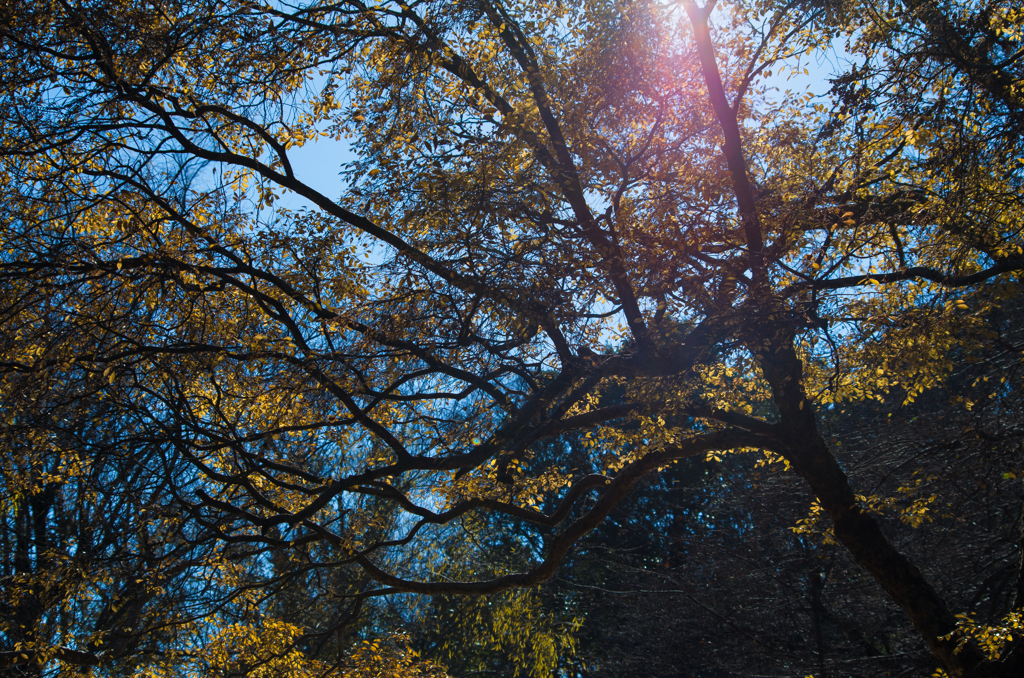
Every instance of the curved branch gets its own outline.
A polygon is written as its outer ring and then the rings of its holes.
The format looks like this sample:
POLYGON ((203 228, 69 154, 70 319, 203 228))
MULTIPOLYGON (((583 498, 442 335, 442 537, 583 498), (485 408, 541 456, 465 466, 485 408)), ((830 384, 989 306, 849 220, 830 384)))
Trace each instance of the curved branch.
POLYGON ((602 522, 605 518, 645 475, 674 461, 713 451, 749 447, 772 447, 776 442, 758 435, 745 432, 723 431, 702 436, 648 455, 626 466, 609 483, 593 507, 554 538, 542 562, 527 572, 499 577, 482 582, 427 582, 404 579, 386 572, 364 556, 355 561, 375 580, 396 592, 407 592, 431 595, 459 594, 478 595, 498 592, 510 588, 530 586, 544 582, 553 576, 573 545, 602 522))
POLYGON ((931 281, 946 287, 962 287, 977 284, 1003 274, 1024 271, 1024 258, 1013 258, 1003 260, 984 270, 969 275, 950 275, 933 268, 918 266, 896 272, 851 276, 828 280, 812 280, 796 284, 792 287, 819 290, 829 290, 849 288, 873 284, 882 284, 900 282, 915 279, 922 279, 931 281))

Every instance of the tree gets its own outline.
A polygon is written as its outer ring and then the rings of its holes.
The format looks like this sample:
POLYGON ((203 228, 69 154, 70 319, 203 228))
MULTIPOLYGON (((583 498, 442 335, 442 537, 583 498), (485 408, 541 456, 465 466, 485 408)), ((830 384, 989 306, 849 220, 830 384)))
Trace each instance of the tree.
POLYGON ((262 4, 247 0, 70 3, 56 0, 3 9, 3 365, 4 416, 24 426, 4 464, 4 483, 28 498, 6 506, 8 610, 45 582, 57 582, 43 616, 4 613, 8 666, 153 666, 155 657, 225 664, 191 649, 212 636, 243 672, 309 656, 329 667, 324 644, 366 605, 395 594, 488 594, 547 581, 579 539, 599 525, 642 480, 681 461, 750 450, 783 460, 806 482, 838 541, 909 618, 948 675, 1017 675, 1022 643, 975 644, 1020 625, 1020 599, 1003 622, 961 625, 940 592, 887 537, 865 494, 854 489, 821 428, 822 417, 843 405, 899 394, 909 403, 948 377, 1016 289, 1024 257, 1020 245, 1020 17, 1010 3, 737 2, 729 6, 602 1, 535 3, 458 2, 262 4), (109 551, 122 568, 105 594, 77 594, 57 565, 85 554, 66 538, 52 494, 76 511, 94 495, 69 483, 69 461, 84 451, 89 462, 115 460, 94 481, 114 496, 137 495, 144 506, 125 523, 92 511, 83 526, 128 549, 109 551), (536 539, 519 545, 526 566, 510 572, 501 561, 471 573, 441 549, 456 528, 484 530, 481 549, 492 543, 483 512, 536 525, 536 539), (854 66, 835 76, 832 98, 774 100, 764 78, 845 40, 854 66), (343 167, 348 188, 336 199, 303 183, 289 151, 323 135, 349 139, 359 158, 343 167), (312 631, 267 612, 275 591, 324 585, 336 599, 335 612, 312 631), (143 513, 162 507, 160 549, 147 562, 148 537, 117 540, 118 530, 145 531, 143 513), (129 617, 86 604, 61 617, 50 610, 102 596, 136 605, 129 617), (538 453, 578 434, 585 464, 538 453), (301 197, 309 208, 280 208, 283 191, 301 197), (179 577, 182 601, 174 600, 161 572, 179 577))

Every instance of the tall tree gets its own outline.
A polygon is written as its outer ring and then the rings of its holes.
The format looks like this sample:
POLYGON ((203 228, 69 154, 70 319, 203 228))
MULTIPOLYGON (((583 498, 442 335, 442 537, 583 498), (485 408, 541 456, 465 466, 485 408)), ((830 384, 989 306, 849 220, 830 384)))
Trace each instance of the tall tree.
MULTIPOLYGON (((3 8, 2 172, 5 415, 22 416, 24 383, 45 384, 51 412, 85 398, 112 459, 137 456, 154 504, 173 501, 190 544, 212 549, 182 581, 198 607, 236 614, 171 618, 158 627, 216 637, 205 646, 238 659, 239 672, 292 666, 300 626, 268 616, 264 598, 288 583, 330 581, 339 609, 314 635, 340 628, 368 602, 394 594, 486 594, 547 581, 576 542, 602 522, 642 479, 684 459, 757 449, 786 460, 817 499, 836 539, 907 615, 943 670, 951 675, 1017 675, 1024 655, 1020 641, 986 652, 967 638, 941 592, 897 549, 843 469, 819 426, 822 411, 900 390, 909 402, 945 378, 986 328, 983 321, 1013 295, 1024 260, 1019 229, 1021 161, 1016 147, 1021 21, 1011 3, 709 2, 420 2, 263 4, 249 0, 53 2, 3 8), (455 527, 488 527, 480 512, 505 515, 541 529, 520 571, 499 564, 470 572, 441 549, 455 527), (772 98, 763 79, 845 39, 856 67, 837 77, 833 99, 772 98), (344 167, 344 195, 327 197, 304 181, 291 150, 324 135, 349 140, 359 159, 344 167), (536 453, 569 432, 579 434, 586 463, 536 453), (279 207, 284 191, 306 201, 303 210, 279 207)), ((185 633, 162 636, 122 616, 86 613, 6 621, 7 664, 53 666, 145 661, 136 650, 152 639, 166 656, 193 657, 185 633)), ((64 470, 70 446, 54 446, 42 418, 5 465, 5 481, 40 497, 59 488, 76 507, 90 495, 67 487, 64 471, 42 478, 46 453, 64 470)), ((7 531, 38 564, 15 588, 32 592, 78 549, 37 523, 53 514, 10 507, 7 531)), ((132 474, 112 472, 99 478, 114 493, 132 493, 132 474)), ((187 562, 169 545, 159 563, 187 562)), ((1020 600, 1004 625, 1020 624, 1020 600)))

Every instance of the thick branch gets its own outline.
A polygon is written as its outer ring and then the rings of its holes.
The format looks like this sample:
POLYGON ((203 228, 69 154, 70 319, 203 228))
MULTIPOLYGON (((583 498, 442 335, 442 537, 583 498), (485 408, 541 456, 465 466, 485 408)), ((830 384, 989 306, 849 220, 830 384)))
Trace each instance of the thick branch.
POLYGON ((54 657, 65 663, 81 666, 99 666, 103 660, 102 655, 72 649, 65 647, 60 647, 53 650, 45 651, 26 651, 0 652, 0 668, 5 668, 13 666, 23 666, 40 663, 46 658, 54 657))
POLYGON ((734 107, 729 103, 720 74, 708 22, 713 2, 701 9, 693 2, 684 2, 684 7, 690 19, 709 97, 722 130, 724 139, 723 150, 731 175, 733 187, 748 248, 755 258, 753 265, 755 282, 764 277, 763 243, 753 186, 748 177, 737 113, 739 106, 734 107))

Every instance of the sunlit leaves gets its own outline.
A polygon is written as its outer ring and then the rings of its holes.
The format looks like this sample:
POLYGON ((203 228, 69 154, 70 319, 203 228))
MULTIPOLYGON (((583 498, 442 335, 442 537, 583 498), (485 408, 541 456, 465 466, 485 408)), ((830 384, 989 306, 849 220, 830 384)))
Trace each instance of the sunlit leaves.
MULTIPOLYGON (((89 505, 78 531, 103 513, 92 497, 138 496, 128 520, 103 527, 134 548, 101 552, 128 572, 97 587, 54 584, 54 610, 88 589, 96 604, 54 624, 35 615, 36 652, 74 641, 105 661, 161 652, 268 675, 324 671, 327 643, 309 645, 352 622, 346 613, 273 608, 285 593, 319 587, 355 614, 365 602, 396 592, 484 592, 540 581, 640 478, 680 459, 756 450, 804 474, 834 518, 857 500, 816 429, 815 412, 867 400, 914 402, 970 358, 971 343, 999 339, 992 320, 1012 293, 1020 256, 1020 162, 1010 143, 1017 94, 992 81, 980 89, 962 61, 923 56, 918 46, 930 16, 892 2, 864 13, 858 3, 736 3, 709 14, 692 4, 586 2, 314 3, 298 7, 247 2, 104 3, 75 10, 54 3, 19 11, 4 30, 2 307, 7 328, 0 351, 4 414, 23 434, 7 442, 11 525, 37 511, 49 536, 61 534, 56 514, 89 505), (520 562, 521 578, 477 581, 477 573, 446 564, 455 529, 478 527, 485 508, 556 532, 520 562), (773 96, 766 77, 802 69, 836 40, 846 40, 853 63, 826 94, 773 96), (293 150, 328 137, 348 142, 356 158, 336 167, 347 183, 341 196, 326 196, 299 179, 293 150), (577 458, 541 463, 538 451, 570 435, 577 458), (118 650, 99 655, 108 635, 130 626, 118 650), (100 458, 117 461, 109 476, 89 477, 100 458), (123 599, 134 601, 115 622, 102 615, 123 599), (156 632, 163 627, 193 634, 189 643, 156 632), (836 476, 815 486, 810 472, 824 467, 836 476), (25 513, 43 487, 54 497, 25 513), (796 440, 818 457, 804 464, 796 440), (95 435, 80 453, 83 426, 95 435)), ((398 673, 420 671, 398 640, 388 652, 370 642, 357 651, 398 673)), ((983 27, 1002 41, 988 56, 1016 50, 1013 11, 992 11, 983 27)), ((67 574, 45 559, 80 555, 74 548, 35 551, 30 578, 57 582, 67 574)), ((906 494, 905 522, 926 524, 931 496, 906 494)), ((863 493, 857 519, 898 500, 863 493)), ((529 660, 546 668, 568 645, 553 641, 529 660)), ((521 609, 504 622, 507 629, 533 618, 521 609)))

